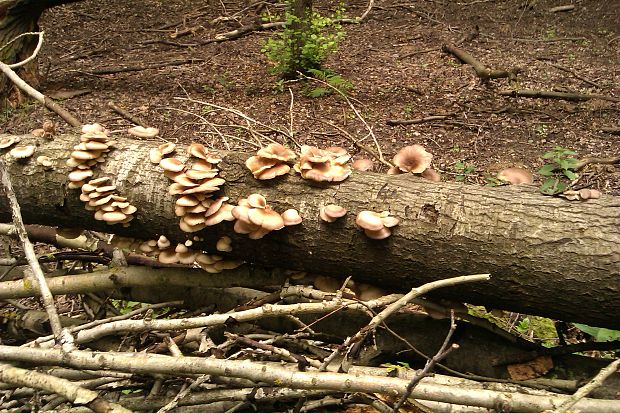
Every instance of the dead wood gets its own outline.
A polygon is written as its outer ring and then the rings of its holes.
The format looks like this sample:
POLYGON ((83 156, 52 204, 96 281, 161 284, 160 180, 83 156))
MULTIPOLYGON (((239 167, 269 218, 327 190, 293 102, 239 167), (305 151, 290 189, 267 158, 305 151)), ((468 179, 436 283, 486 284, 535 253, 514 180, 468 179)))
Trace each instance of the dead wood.
MULTIPOLYGON (((582 81, 592 86, 597 88, 601 88, 601 86, 597 83, 580 75, 573 70, 557 64, 551 62, 547 62, 549 65, 555 68, 571 74, 572 75, 577 79, 582 81)), ((547 60, 545 59, 540 58, 536 60, 547 60)))
POLYGON ((391 126, 402 125, 420 124, 421 123, 430 122, 440 120, 445 120, 456 115, 458 113, 451 113, 443 115, 437 115, 429 116, 421 118, 413 119, 387 119, 386 124, 391 126))
POLYGON ((503 96, 517 97, 538 98, 556 99, 572 101, 586 101, 592 99, 598 99, 613 102, 620 102, 620 98, 595 94, 585 94, 561 92, 554 91, 534 90, 522 89, 524 90, 511 90, 499 91, 498 93, 503 96))
POLYGON ((108 103, 108 107, 126 119, 137 125, 147 128, 149 126, 143 121, 137 117, 133 115, 126 110, 120 107, 113 102, 111 101, 109 102, 108 103))
POLYGON ((520 69, 516 68, 509 70, 503 70, 491 69, 485 66, 469 53, 453 45, 443 45, 442 50, 453 55, 464 63, 471 65, 474 69, 479 78, 483 81, 486 81, 490 79, 505 78, 514 78, 520 71, 520 69))
POLYGON ((190 58, 192 59, 179 59, 167 62, 161 62, 149 64, 127 65, 128 66, 106 68, 90 70, 87 72, 90 74, 96 75, 115 74, 120 73, 141 71, 151 69, 156 69, 166 67, 178 66, 188 64, 201 63, 205 61, 202 59, 190 58))
POLYGON ((612 134, 616 135, 620 135, 620 127, 602 127, 600 130, 603 132, 612 134))
MULTIPOLYGON (((213 251, 215 243, 223 234, 233 237, 232 257, 264 265, 279 266, 341 276, 352 275, 358 280, 403 291, 426 282, 458 275, 491 272, 490 282, 445 289, 437 293, 456 300, 613 328, 620 328, 620 302, 616 299, 620 286, 620 199, 608 196, 585 202, 570 202, 563 199, 543 196, 532 186, 489 188, 453 183, 434 183, 406 175, 396 176, 355 172, 345 181, 336 185, 322 185, 303 180, 293 173, 273 182, 255 181, 245 167, 246 154, 228 153, 221 165, 221 176, 226 179, 224 194, 235 200, 255 192, 261 192, 276 211, 298 207, 304 220, 302 225, 275 232, 257 242, 233 233, 229 224, 217 225, 199 233, 205 239, 194 244, 195 248, 213 251), (383 241, 368 240, 354 224, 354 214, 362 210, 389 211, 402 221, 391 237, 383 241), (347 217, 328 226, 318 221, 318 209, 326 203, 337 203, 352 211, 347 217)), ((180 232, 174 210, 174 199, 167 192, 169 182, 159 168, 148 161, 148 151, 153 143, 123 137, 106 162, 97 167, 97 176, 112 176, 120 193, 140 208, 129 228, 107 225, 95 220, 78 199, 79 191, 66 190, 69 168, 62 166, 69 150, 78 140, 78 135, 65 135, 40 144, 38 153, 50 156, 59 167, 48 173, 32 161, 18 162, 11 158, 8 167, 13 180, 21 183, 15 189, 26 222, 74 227, 78 226, 141 238, 153 238, 163 233, 172 240, 181 241, 193 236, 180 232)), ((7 204, 0 202, 0 219, 9 220, 7 204)), ((33 137, 23 136, 22 143, 32 142, 33 137)))

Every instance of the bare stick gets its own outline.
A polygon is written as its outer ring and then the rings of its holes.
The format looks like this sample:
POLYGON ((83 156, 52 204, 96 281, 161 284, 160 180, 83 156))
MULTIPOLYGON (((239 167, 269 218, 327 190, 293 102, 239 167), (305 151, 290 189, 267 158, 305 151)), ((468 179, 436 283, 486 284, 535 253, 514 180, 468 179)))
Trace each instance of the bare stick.
POLYGON ((442 345, 435 355, 431 359, 427 361, 424 368, 421 372, 417 372, 415 376, 411 380, 407 386, 406 391, 393 407, 393 412, 396 413, 408 398, 415 387, 421 380, 423 378, 427 376, 433 368, 435 364, 442 360, 444 358, 452 351, 460 347, 456 344, 451 345, 453 346, 448 347, 450 341, 456 329, 456 325, 454 317, 454 312, 452 309, 451 314, 451 321, 450 328, 442 345))
POLYGON ((83 405, 91 409, 97 413, 133 413, 119 405, 100 398, 97 392, 83 388, 68 380, 48 375, 34 371, 14 367, 0 362, 0 381, 45 390, 62 396, 76 405, 83 405))
POLYGON ((110 101, 109 103, 108 101, 108 107, 126 119, 135 124, 146 128, 148 126, 147 124, 137 117, 129 113, 129 112, 122 108, 116 105, 114 102, 110 101))
POLYGON ((573 4, 569 4, 571 5, 566 5, 553 7, 549 9, 549 13, 566 12, 571 11, 575 9, 575 5, 573 4))
POLYGON ((572 93, 538 90, 531 90, 526 89, 522 90, 511 90, 499 91, 498 94, 503 96, 535 98, 543 98, 564 100, 573 101, 586 101, 592 99, 598 99, 613 102, 620 102, 620 98, 595 94, 586 94, 572 93))
POLYGON ((33 246, 29 240, 27 234, 22 218, 19 204, 16 198, 8 172, 5 166, 4 160, 0 159, 0 176, 5 193, 8 199, 15 227, 23 247, 26 258, 31 269, 34 282, 41 294, 42 298, 54 336, 59 337, 62 331, 62 327, 60 321, 55 305, 53 296, 48 288, 45 277, 38 262, 33 246))
POLYGON ((474 282, 486 281, 490 279, 490 274, 479 274, 477 275, 463 276, 440 280, 428 283, 418 287, 414 288, 408 293, 389 305, 382 311, 372 318, 370 322, 353 336, 347 338, 341 347, 336 349, 331 355, 326 358, 321 366, 320 370, 324 371, 333 359, 344 349, 355 343, 362 343, 368 334, 375 329, 378 325, 382 323, 391 315, 415 298, 425 294, 436 289, 452 286, 459 284, 474 282))
POLYGON ((601 130, 603 132, 618 135, 620 135, 620 127, 602 127, 601 130))
POLYGON ((26 35, 38 35, 39 39, 36 47, 32 54, 28 57, 20 62, 8 65, 9 68, 14 69, 21 67, 25 65, 36 58, 42 46, 44 37, 44 32, 43 31, 39 32, 35 32, 23 33, 12 40, 0 49, 1 50, 5 48, 19 38, 26 35))
POLYGON ((471 54, 453 45, 444 45, 442 49, 444 52, 452 54, 464 63, 471 65, 480 79, 484 80, 500 78, 508 78, 513 77, 520 71, 517 69, 510 70, 512 71, 491 69, 485 66, 471 55, 471 54))
POLYGON ((428 116, 423 118, 411 119, 390 119, 386 120, 386 124, 390 126, 418 124, 422 123, 435 121, 440 120, 445 120, 449 118, 457 115, 457 113, 450 113, 443 115, 436 115, 428 116))
POLYGON ((580 388, 557 408, 552 413, 565 413, 579 401, 587 396, 592 391, 596 388, 601 386, 604 381, 618 370, 620 366, 620 359, 617 359, 604 368, 588 383, 580 388))
MULTIPOLYGON (((577 79, 582 81, 592 86, 597 88, 601 88, 601 86, 595 82, 588 79, 580 75, 574 71, 570 69, 560 65, 551 62, 547 62, 549 65, 555 68, 571 74, 572 75, 577 79)), ((543 59, 539 59, 537 60, 541 60, 543 59)))
POLYGON ((369 0, 369 2, 366 9, 362 14, 361 16, 352 19, 348 18, 338 19, 335 21, 338 23, 350 23, 355 24, 362 23, 368 16, 374 5, 374 0, 369 0))
POLYGON ((96 69, 85 72, 86 73, 94 75, 101 75, 122 73, 131 72, 141 71, 151 69, 155 69, 167 67, 186 65, 187 64, 203 63, 205 61, 202 59, 180 59, 167 62, 160 62, 151 64, 143 65, 127 65, 120 67, 116 67, 96 69))

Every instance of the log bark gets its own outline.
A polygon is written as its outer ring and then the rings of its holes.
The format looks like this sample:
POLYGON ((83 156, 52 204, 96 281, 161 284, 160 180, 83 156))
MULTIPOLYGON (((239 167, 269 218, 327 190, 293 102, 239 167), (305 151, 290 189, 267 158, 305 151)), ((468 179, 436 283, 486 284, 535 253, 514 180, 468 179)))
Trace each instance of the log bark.
MULTIPOLYGON (((541 195, 535 188, 519 186, 491 188, 453 183, 433 183, 407 175, 395 176, 357 172, 340 184, 316 184, 291 174, 273 181, 255 181, 244 165, 247 154, 227 153, 220 165, 221 175, 227 182, 222 192, 233 200, 260 191, 277 212, 296 207, 305 220, 301 225, 274 232, 257 242, 233 233, 230 223, 219 224, 197 234, 205 240, 194 243, 195 247, 213 251, 216 240, 224 234, 233 237, 232 257, 263 265, 297 269, 343 277, 353 275, 355 279, 401 291, 435 280, 453 276, 489 272, 492 281, 441 290, 436 294, 455 300, 611 328, 620 328, 620 207, 620 198, 609 196, 585 202, 574 202, 541 195), (402 221, 390 238, 382 241, 369 240, 355 225, 355 214, 362 210, 389 211, 402 221), (346 217, 330 225, 319 222, 317 209, 329 203, 341 204, 351 212, 346 217)), ((112 176, 120 193, 140 209, 128 228, 107 225, 95 220, 78 199, 79 191, 66 189, 68 169, 64 164, 72 146, 80 140, 76 134, 57 137, 53 142, 41 142, 35 157, 22 163, 9 157, 7 163, 26 222, 69 227, 81 227, 147 239, 163 234, 178 241, 194 237, 180 231, 174 211, 174 198, 167 193, 168 180, 159 167, 148 162, 148 151, 154 143, 119 137, 119 148, 114 150, 104 164, 97 166, 95 176, 112 176), (58 165, 51 171, 44 171, 33 159, 39 155, 49 155, 58 165)), ((6 199, 0 199, 0 220, 10 220, 6 199)), ((32 142, 32 136, 22 136, 22 142, 32 142)))

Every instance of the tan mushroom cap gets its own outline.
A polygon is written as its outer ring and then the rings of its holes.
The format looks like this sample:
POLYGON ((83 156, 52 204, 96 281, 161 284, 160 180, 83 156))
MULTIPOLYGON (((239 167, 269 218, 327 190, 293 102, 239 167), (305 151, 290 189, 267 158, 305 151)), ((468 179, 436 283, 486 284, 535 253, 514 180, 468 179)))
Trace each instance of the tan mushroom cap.
POLYGON ((83 134, 87 134, 100 132, 104 132, 105 128, 101 125, 97 123, 93 123, 95 124, 87 124, 83 125, 81 131, 83 134))
POLYGON ((117 223, 124 221, 127 217, 128 216, 119 211, 114 211, 116 212, 105 212, 102 216, 102 220, 110 224, 117 223))
POLYGON ((44 167, 45 168, 50 168, 54 165, 53 164, 51 160, 48 156, 40 156, 36 158, 37 165, 38 164, 44 167))
POLYGON ((271 143, 257 152, 257 156, 264 158, 273 159, 285 162, 296 158, 296 155, 293 151, 278 143, 271 143))
POLYGON ((163 158, 163 155, 161 151, 157 148, 151 148, 149 151, 149 161, 154 164, 159 164, 163 158))
POLYGON ((600 191, 593 189, 584 188, 578 191, 578 192, 580 199, 584 200, 591 199, 599 199, 602 195, 600 191))
POLYGON ((424 149, 421 145, 416 144, 409 146, 405 146, 394 156, 393 161, 395 165, 405 172, 421 173, 430 166, 433 156, 424 149))
POLYGON ((374 231, 379 231, 385 228, 382 220, 379 214, 372 211, 362 211, 357 215, 356 222, 357 225, 365 230, 374 231))
POLYGON ((232 245, 231 247, 232 240, 229 236, 224 236, 219 239, 218 240, 216 244, 216 249, 221 252, 231 252, 232 250, 232 245))
POLYGON ((352 168, 356 170, 363 171, 368 171, 372 169, 374 165, 373 164, 372 160, 371 160, 367 158, 356 159, 352 164, 352 168))
POLYGON ((364 230, 365 235, 369 238, 377 240, 381 240, 387 238, 391 235, 391 231, 390 229, 386 227, 382 227, 381 229, 376 231, 365 229, 364 230))
POLYGON ((285 226, 291 226, 300 224, 302 221, 302 219, 299 213, 296 209, 288 209, 282 213, 281 216, 283 220, 285 226))
POLYGON ((278 164, 278 160, 257 156, 252 156, 246 160, 245 165, 251 172, 255 177, 262 172, 278 164))
POLYGON ((158 261, 164 264, 174 264, 179 262, 178 255, 174 250, 173 248, 169 248, 160 252, 159 256, 158 257, 158 261))
POLYGON ((163 155, 166 155, 171 153, 175 151, 176 147, 175 143, 170 142, 166 142, 166 143, 159 145, 158 148, 159 152, 163 155))
POLYGON ((524 169, 516 167, 512 167, 510 168, 506 168, 499 172, 497 176, 500 180, 508 182, 515 185, 522 184, 533 184, 533 177, 532 173, 524 169))
POLYGON ((441 176, 438 172, 431 168, 427 168, 421 173, 421 177, 431 181, 434 182, 440 182, 441 180, 441 176))
POLYGON ((264 229, 270 231, 282 229, 285 226, 284 221, 280 214, 273 210, 268 206, 264 208, 253 208, 248 211, 248 216, 251 223, 261 226, 264 229))
POLYGON ((260 194, 256 193, 252 194, 247 197, 247 201, 250 207, 255 208, 264 208, 268 205, 267 204, 265 197, 260 194))
POLYGON ((23 159, 31 157, 34 153, 36 148, 34 145, 21 145, 13 148, 9 153, 11 156, 17 159, 23 159))
POLYGON ((329 223, 334 222, 339 218, 344 216, 348 212, 345 208, 334 204, 330 204, 325 206, 320 209, 319 215, 322 220, 329 223))
POLYGON ((0 149, 8 148, 9 147, 18 142, 19 142, 19 138, 18 138, 14 136, 7 136, 0 138, 0 149))
POLYGON ((159 133, 159 129, 151 127, 148 127, 136 126, 131 128, 130 128, 126 131, 131 135, 142 138, 152 138, 158 135, 159 133))
POLYGON ((36 128, 38 129, 34 129, 30 132, 34 137, 38 137, 38 138, 46 136, 45 135, 45 130, 42 128, 36 128))
POLYGON ((91 177, 93 175, 93 171, 89 169, 85 169, 87 170, 75 170, 69 173, 68 177, 71 182, 79 182, 91 177))
POLYGON ((180 160, 176 158, 165 158, 161 160, 159 164, 164 170, 172 172, 181 172, 184 168, 185 167, 184 163, 180 160))

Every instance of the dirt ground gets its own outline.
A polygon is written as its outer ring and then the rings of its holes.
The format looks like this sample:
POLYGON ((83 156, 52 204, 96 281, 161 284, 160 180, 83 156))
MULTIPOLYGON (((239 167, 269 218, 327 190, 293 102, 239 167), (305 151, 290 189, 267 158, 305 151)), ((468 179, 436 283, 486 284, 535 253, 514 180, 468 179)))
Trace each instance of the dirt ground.
MULTIPOLYGON (((533 89, 576 92, 620 97, 620 1, 577 1, 574 11, 552 12, 548 9, 568 2, 538 0, 531 9, 521 0, 378 2, 365 23, 343 25, 347 37, 324 65, 353 83, 348 95, 375 133, 385 155, 390 158, 402 146, 419 142, 434 154, 434 165, 448 181, 464 173, 456 164, 460 160, 473 169, 465 181, 483 183, 488 174, 508 166, 523 166, 534 172, 543 164, 542 154, 558 145, 575 150, 579 157, 593 156, 610 157, 620 155, 620 137, 600 131, 603 127, 620 127, 620 103, 596 99, 582 102, 498 96, 498 90, 533 89), (456 42, 474 31, 477 25, 480 35, 460 45, 491 69, 522 69, 515 80, 501 79, 481 83, 472 68, 440 50, 443 44, 456 42), (452 118, 404 126, 387 126, 387 119, 415 119, 450 113, 452 118)), ((305 97, 303 82, 279 84, 260 48, 274 31, 258 31, 232 41, 198 44, 257 20, 255 9, 243 1, 176 1, 136 0, 125 2, 106 0, 81 2, 48 10, 40 20, 47 38, 39 64, 46 79, 41 91, 57 97, 58 91, 86 90, 86 94, 64 100, 62 104, 84 122, 99 122, 114 130, 123 130, 132 124, 106 107, 110 100, 160 130, 162 139, 186 142, 199 139, 217 148, 253 149, 253 139, 242 127, 213 125, 246 125, 240 117, 186 99, 203 101, 236 109, 267 125, 288 130, 292 92, 294 137, 298 143, 345 146, 358 157, 365 157, 330 121, 360 140, 368 132, 343 98, 335 95, 318 98, 305 97), (130 67, 138 70, 105 74, 130 67)), ((34 104, 4 114, 6 132, 25 133, 53 116, 34 104)), ((620 195, 620 167, 598 166, 587 169, 578 185, 595 187, 608 194, 620 195)), ((345 3, 347 16, 360 16, 368 3, 355 0, 345 3)), ((283 7, 268 1, 261 12, 277 18, 283 7)), ((339 6, 336 2, 320 1, 315 7, 325 14, 339 6)), ((373 144, 368 136, 363 143, 373 144)))

